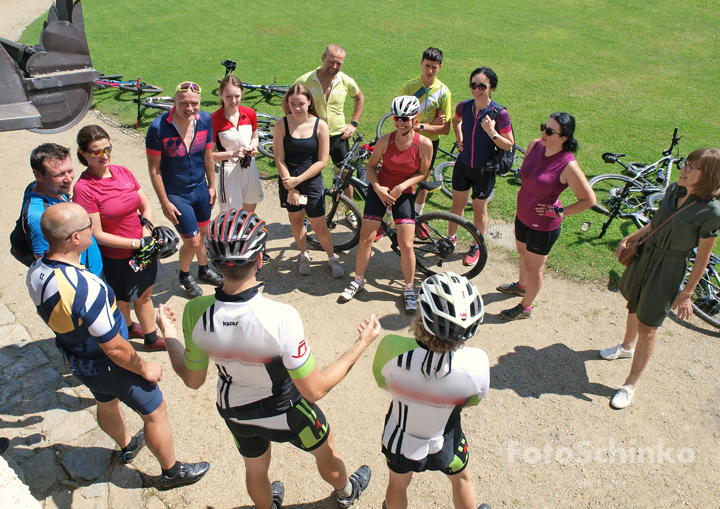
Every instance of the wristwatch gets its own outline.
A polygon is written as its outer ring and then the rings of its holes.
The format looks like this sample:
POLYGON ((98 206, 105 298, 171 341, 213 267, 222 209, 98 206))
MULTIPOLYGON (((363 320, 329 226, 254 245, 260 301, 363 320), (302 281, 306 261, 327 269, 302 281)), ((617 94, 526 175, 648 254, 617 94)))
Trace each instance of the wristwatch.
POLYGON ((496 134, 491 137, 491 138, 493 141, 496 140, 499 136, 499 134, 496 134))
POLYGON ((563 207, 559 207, 556 209, 559 218, 564 218, 564 209, 563 207))
POLYGON ((357 128, 358 126, 358 122, 357 122, 353 120, 351 120, 350 123, 353 127, 357 128))
POLYGON ((131 242, 131 247, 133 250, 136 246, 136 239, 133 238, 131 242))

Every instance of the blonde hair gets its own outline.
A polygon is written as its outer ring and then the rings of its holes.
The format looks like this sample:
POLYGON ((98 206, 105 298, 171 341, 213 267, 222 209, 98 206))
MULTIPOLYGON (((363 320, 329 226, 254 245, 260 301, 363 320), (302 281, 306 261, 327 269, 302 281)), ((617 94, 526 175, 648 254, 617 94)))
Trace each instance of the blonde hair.
POLYGON ((440 354, 458 350, 464 346, 464 342, 458 342, 448 341, 431 334, 426 330, 422 322, 421 314, 417 314, 414 318, 410 328, 416 340, 421 342, 427 346, 431 351, 440 354))
POLYGON ((720 196, 720 149, 714 148, 703 148, 694 150, 685 159, 701 172, 701 177, 694 191, 700 200, 707 201, 720 196))

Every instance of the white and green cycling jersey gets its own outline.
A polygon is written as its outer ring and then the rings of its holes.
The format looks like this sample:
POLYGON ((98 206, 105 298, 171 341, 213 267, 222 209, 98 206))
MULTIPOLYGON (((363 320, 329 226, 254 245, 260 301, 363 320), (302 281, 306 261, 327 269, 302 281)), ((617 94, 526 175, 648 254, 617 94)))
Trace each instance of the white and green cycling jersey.
POLYGON ((185 367, 196 371, 206 369, 211 357, 216 364, 219 375, 217 387, 217 407, 223 417, 238 422, 274 429, 287 429, 287 422, 283 414, 299 403, 301 396, 291 379, 301 379, 311 372, 316 363, 305 338, 301 318, 292 306, 267 299, 258 292, 258 286, 234 295, 228 295, 218 288, 215 295, 196 298, 187 303, 183 315, 183 329, 185 341, 185 367))

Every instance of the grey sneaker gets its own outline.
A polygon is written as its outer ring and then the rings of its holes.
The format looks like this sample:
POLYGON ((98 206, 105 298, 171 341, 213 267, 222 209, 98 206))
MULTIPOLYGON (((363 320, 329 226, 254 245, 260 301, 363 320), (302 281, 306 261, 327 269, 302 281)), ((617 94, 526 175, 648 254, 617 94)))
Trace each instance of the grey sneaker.
POLYGON ((609 360, 613 360, 621 358, 632 358, 634 354, 634 348, 629 351, 623 349, 622 344, 618 344, 613 347, 608 348, 600 351, 600 356, 605 359, 609 360))
POLYGON ((272 484, 272 495, 273 501, 277 508, 280 509, 284 498, 284 484, 280 481, 274 481, 272 484))
POLYGON ((298 268, 298 270, 301 275, 309 275, 311 271, 309 255, 304 257, 301 253, 298 268))
POLYGON ((350 476, 349 480, 352 486, 352 494, 347 498, 343 498, 337 497, 338 502, 341 507, 349 507, 353 505, 355 501, 359 498, 364 490, 368 487, 371 477, 371 471, 368 465, 363 465, 354 473, 350 476))
POLYGON ((328 259, 328 265, 331 269, 333 277, 340 278, 344 276, 344 271, 337 257, 328 259))
POLYGON ((614 396, 611 401, 612 406, 617 409, 622 409, 626 407, 630 404, 635 391, 635 390, 627 386, 621 386, 618 391, 614 396))
POLYGON ((181 463, 178 472, 172 477, 161 474, 159 478, 159 484, 156 486, 158 490, 162 491, 193 484, 197 482, 206 474, 210 467, 210 464, 206 462, 192 463, 181 463))
POLYGON ((529 318, 532 316, 532 309, 526 312, 522 305, 523 304, 519 304, 511 309, 501 311, 500 315, 502 319, 511 320, 517 320, 529 318))
POLYGON ((361 284, 356 281, 354 279, 345 289, 340 296, 339 299, 340 302, 343 303, 347 302, 353 299, 357 292, 364 288, 364 280, 361 284))
POLYGON ((501 292, 509 294, 516 294, 521 296, 525 296, 525 289, 519 287, 517 281, 512 283, 508 283, 499 285, 496 289, 501 292))

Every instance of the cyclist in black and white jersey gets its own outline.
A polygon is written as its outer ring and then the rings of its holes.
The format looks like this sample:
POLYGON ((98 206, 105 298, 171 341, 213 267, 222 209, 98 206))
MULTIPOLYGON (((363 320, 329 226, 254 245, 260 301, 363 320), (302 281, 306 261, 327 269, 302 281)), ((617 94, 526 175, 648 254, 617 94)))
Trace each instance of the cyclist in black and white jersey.
POLYGON ((464 342, 475 334, 484 314, 482 300, 477 290, 465 277, 450 272, 435 275, 424 281, 418 294, 420 312, 411 325, 415 338, 388 335, 379 343, 373 365, 373 373, 379 386, 389 391, 393 399, 385 421, 382 446, 389 470, 389 480, 385 500, 387 509, 404 509, 408 507, 407 489, 414 473, 429 470, 440 471, 447 475, 453 486, 453 503, 455 508, 476 509, 476 495, 467 466, 469 458, 468 442, 461 428, 460 414, 464 407, 475 405, 487 394, 489 387, 489 362, 485 351, 474 348, 463 348, 464 342))
POLYGON ((212 296, 199 297, 187 303, 183 314, 184 346, 177 340, 172 309, 160 305, 158 320, 166 338, 173 368, 189 387, 197 389, 204 384, 211 356, 218 369, 217 407, 234 437, 245 464, 248 493, 257 507, 275 509, 280 507, 285 489, 280 481, 269 484, 268 473, 271 456, 270 442, 288 442, 316 457, 319 474, 336 489, 338 502, 344 507, 351 506, 369 484, 370 468, 363 465, 350 477, 334 444, 332 433, 323 413, 315 403, 343 379, 362 353, 379 335, 381 328, 374 314, 358 327, 360 334, 354 345, 334 362, 320 371, 305 337, 301 318, 294 307, 267 299, 259 292, 256 274, 262 263, 261 255, 267 239, 266 224, 253 213, 234 209, 220 214, 210 225, 206 242, 207 254, 224 276, 224 285, 212 296))

